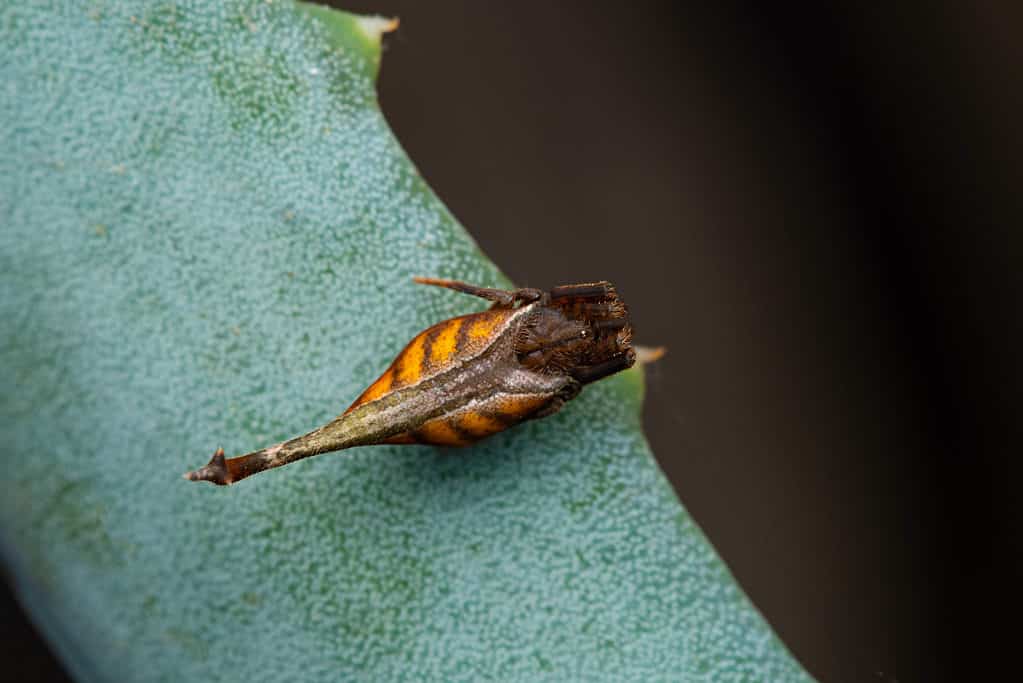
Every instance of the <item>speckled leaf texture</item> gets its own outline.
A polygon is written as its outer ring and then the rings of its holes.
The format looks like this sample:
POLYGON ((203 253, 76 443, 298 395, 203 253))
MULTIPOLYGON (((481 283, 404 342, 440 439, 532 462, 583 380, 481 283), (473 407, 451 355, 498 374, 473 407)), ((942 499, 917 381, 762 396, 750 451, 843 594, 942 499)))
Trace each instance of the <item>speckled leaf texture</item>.
POLYGON ((218 444, 235 454, 307 431, 342 411, 414 334, 435 321, 481 308, 473 298, 412 284, 412 275, 454 277, 488 285, 509 284, 428 188, 391 134, 377 105, 374 84, 380 53, 379 22, 283 2, 5 2, 0 10, 0 217, 0 414, 4 463, 0 515, 3 555, 22 600, 78 681, 809 681, 753 607, 674 496, 652 457, 638 424, 643 375, 637 369, 591 387, 556 417, 519 427, 459 453, 422 447, 370 447, 314 458, 223 488, 188 483, 180 474, 205 462, 218 444))

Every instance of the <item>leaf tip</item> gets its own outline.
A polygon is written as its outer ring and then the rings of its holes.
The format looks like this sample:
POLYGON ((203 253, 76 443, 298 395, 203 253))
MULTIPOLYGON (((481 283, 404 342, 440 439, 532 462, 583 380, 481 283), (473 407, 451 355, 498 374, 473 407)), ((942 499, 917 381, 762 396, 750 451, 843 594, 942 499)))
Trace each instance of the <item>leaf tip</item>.
POLYGON ((655 362, 664 356, 668 350, 665 346, 649 347, 636 345, 634 348, 636 352, 636 359, 639 364, 647 364, 655 362))
POLYGON ((383 34, 395 31, 399 26, 400 20, 396 17, 390 18, 377 15, 370 16, 360 16, 355 19, 355 23, 358 29, 369 42, 374 43, 379 43, 383 34))

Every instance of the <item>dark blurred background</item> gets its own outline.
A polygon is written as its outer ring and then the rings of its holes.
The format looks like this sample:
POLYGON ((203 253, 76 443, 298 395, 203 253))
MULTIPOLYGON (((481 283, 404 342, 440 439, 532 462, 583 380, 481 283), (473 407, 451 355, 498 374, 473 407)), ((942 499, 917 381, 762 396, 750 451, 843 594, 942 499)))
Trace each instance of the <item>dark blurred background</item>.
MULTIPOLYGON (((1023 92, 1023 12, 1018 4, 869 3, 809 7, 749 2, 413 2, 352 0, 335 6, 401 17, 401 29, 389 37, 379 85, 383 111, 423 175, 494 261, 518 284, 543 287, 589 279, 611 279, 631 305, 640 343, 669 347, 668 357, 649 369, 645 425, 655 453, 683 501, 752 599, 800 661, 822 681, 959 681, 991 676, 1015 644, 1017 630, 995 619, 1015 616, 1022 524, 1017 506, 1021 320, 1019 312, 1023 92)), ((0 641, 26 668, 25 681, 65 680, 25 622, 11 618, 0 641)), ((7 594, 2 613, 17 614, 7 594)))

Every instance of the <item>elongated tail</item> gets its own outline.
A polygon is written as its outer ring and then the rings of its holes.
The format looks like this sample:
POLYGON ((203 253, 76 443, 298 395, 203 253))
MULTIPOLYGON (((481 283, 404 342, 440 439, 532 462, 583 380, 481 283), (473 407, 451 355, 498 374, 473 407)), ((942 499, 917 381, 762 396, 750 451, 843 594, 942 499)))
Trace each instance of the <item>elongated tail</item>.
POLYGON ((185 474, 184 478, 194 481, 207 481, 219 485, 228 485, 264 470, 279 467, 304 458, 361 445, 380 443, 398 429, 380 418, 380 412, 376 405, 367 407, 342 415, 323 426, 305 435, 234 458, 225 458, 223 449, 218 449, 207 465, 185 474))
POLYGON ((234 483, 252 474, 285 464, 294 460, 313 455, 313 453, 303 454, 293 452, 290 459, 282 458, 284 443, 252 452, 242 456, 227 459, 221 447, 216 451, 207 465, 185 474, 185 478, 194 481, 207 481, 219 485, 226 485, 234 483))

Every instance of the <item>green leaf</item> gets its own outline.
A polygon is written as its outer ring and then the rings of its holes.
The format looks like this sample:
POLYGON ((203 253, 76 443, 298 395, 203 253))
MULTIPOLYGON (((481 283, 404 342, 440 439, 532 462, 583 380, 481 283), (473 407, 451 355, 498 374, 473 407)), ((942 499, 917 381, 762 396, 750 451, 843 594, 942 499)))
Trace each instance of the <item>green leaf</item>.
POLYGON ((461 453, 417 447, 364 448, 310 459, 224 489, 185 482, 180 473, 203 463, 219 444, 235 454, 304 432, 338 414, 383 369, 409 338, 432 322, 479 308, 471 298, 412 285, 412 275, 454 277, 488 285, 508 284, 429 189, 393 138, 377 105, 373 81, 380 59, 380 22, 281 2, 68 2, 6 3, 0 9, 2 96, 0 100, 0 316, 0 421, 6 459, 0 504, 0 540, 21 597, 74 675, 84 681, 808 680, 719 561, 658 470, 640 430, 641 371, 634 370, 588 388, 558 416, 511 430, 461 453))

